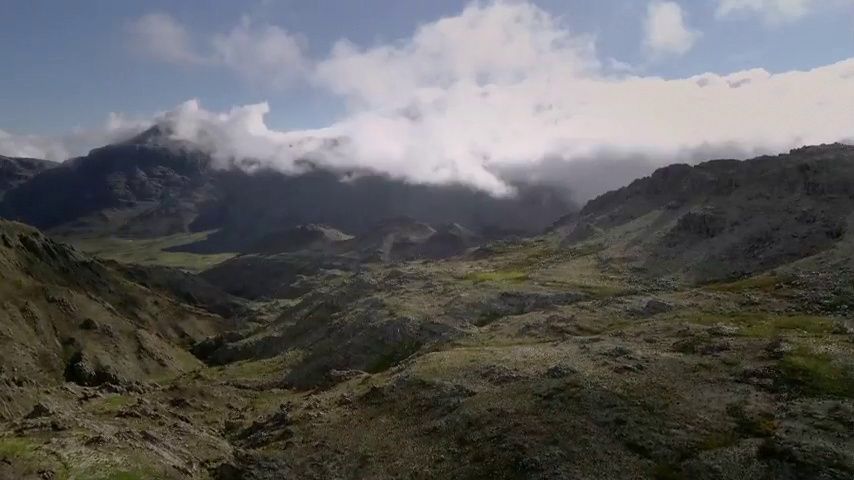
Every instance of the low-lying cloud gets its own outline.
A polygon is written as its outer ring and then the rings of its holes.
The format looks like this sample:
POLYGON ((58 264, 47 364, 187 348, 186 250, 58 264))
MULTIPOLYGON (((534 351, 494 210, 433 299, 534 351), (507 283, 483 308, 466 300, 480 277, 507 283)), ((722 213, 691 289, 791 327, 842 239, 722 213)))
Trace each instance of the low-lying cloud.
POLYGON ((95 147, 127 139, 151 126, 153 122, 151 119, 133 119, 121 114, 111 113, 103 124, 97 128, 87 129, 76 129, 66 134, 55 136, 17 134, 0 130, 0 155, 15 157, 23 157, 62 161, 84 153, 95 147))
MULTIPOLYGON (((305 169, 305 160, 331 169, 376 171, 409 182, 435 184, 462 183, 500 195, 513 193, 507 179, 522 177, 545 182, 566 182, 584 198, 613 187, 650 168, 677 161, 693 161, 715 156, 741 157, 785 151, 799 145, 841 141, 854 137, 854 58, 811 70, 773 74, 759 69, 724 75, 708 73, 688 78, 668 79, 614 72, 598 60, 593 39, 572 33, 559 19, 528 3, 472 4, 461 13, 420 27, 409 39, 365 48, 342 39, 327 57, 306 68, 307 81, 339 97, 351 108, 347 114, 324 129, 279 131, 266 124, 267 103, 236 107, 226 112, 209 112, 196 101, 189 101, 155 119, 172 125, 175 137, 200 144, 224 164, 247 163, 297 173, 305 169), (592 178, 599 174, 609 177, 598 184, 592 178)), ((0 137, 0 152, 8 144, 0 137)))

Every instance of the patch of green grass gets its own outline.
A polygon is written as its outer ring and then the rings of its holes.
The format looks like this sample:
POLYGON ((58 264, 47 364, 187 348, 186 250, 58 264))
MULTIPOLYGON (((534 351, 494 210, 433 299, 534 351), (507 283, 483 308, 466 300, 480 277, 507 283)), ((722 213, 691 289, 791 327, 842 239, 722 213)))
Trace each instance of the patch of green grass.
POLYGON ((557 280, 545 280, 537 283, 547 287, 556 289, 577 291, 588 294, 595 299, 602 299, 630 295, 635 294, 636 290, 622 286, 616 285, 589 283, 557 280))
POLYGON ((811 351, 805 348, 799 348, 794 352, 785 356, 778 364, 781 380, 785 385, 793 387, 808 395, 825 396, 832 396, 854 398, 854 372, 851 368, 841 364, 828 355, 811 351))
POLYGON ((530 277, 528 273, 518 270, 503 270, 501 271, 477 272, 469 273, 466 277, 466 279, 475 283, 491 282, 502 283, 523 283, 529 280, 530 277))
POLYGON ((577 289, 594 297, 601 299, 634 294, 634 290, 625 287, 609 285, 582 285, 576 285, 577 289))
POLYGON ((148 239, 134 239, 109 236, 85 237, 68 237, 62 239, 82 251, 94 256, 123 263, 146 265, 158 265, 184 269, 193 272, 202 271, 235 256, 231 253, 215 254, 193 254, 195 253, 164 251, 169 248, 196 242, 206 239, 211 232, 200 232, 191 234, 179 234, 163 237, 148 239))
POLYGON ((796 335, 796 334, 819 335, 826 335, 831 333, 834 327, 833 323, 829 318, 809 315, 792 315, 790 316, 768 316, 764 318, 759 318, 745 326, 743 330, 744 335, 755 337, 766 337, 781 334, 796 335))
POLYGON ((160 478, 164 478, 152 471, 138 470, 129 470, 121 469, 106 472, 102 472, 83 474, 77 477, 81 480, 151 480, 160 478))
POLYGON ((703 325, 716 325, 721 324, 737 327, 741 336, 762 338, 778 336, 818 336, 831 334, 834 329, 834 321, 829 317, 810 315, 781 315, 762 312, 744 312, 731 314, 698 312, 686 314, 682 313, 678 314, 673 318, 691 323, 703 325))
POLYGON ((75 471, 73 477, 78 480, 150 480, 170 479, 178 477, 173 473, 168 475, 168 469, 151 462, 149 458, 144 457, 138 453, 127 456, 116 456, 102 462, 96 462, 85 468, 75 471))
MULTIPOLYGON (((266 415, 280 409, 281 405, 286 402, 292 400, 294 393, 288 390, 274 389, 253 392, 253 393, 246 408, 248 412, 251 412, 253 416, 261 416, 266 415)), ((222 415, 220 412, 217 417, 222 415)))
POLYGON ((600 242, 588 242, 566 250, 564 254, 570 258, 580 258, 602 252, 607 248, 607 244, 600 242))
POLYGON ((137 400, 134 397, 120 394, 113 394, 93 401, 89 407, 95 412, 103 414, 113 414, 132 404, 137 400))
POLYGON ((221 380, 238 380, 242 379, 259 380, 274 376, 280 376, 285 374, 289 367, 301 361, 304 357, 304 352, 300 350, 291 350, 284 354, 273 358, 261 360, 252 360, 242 361, 220 367, 205 370, 215 378, 221 380))
POLYGON ((601 243, 586 243, 571 247, 561 246, 559 241, 553 241, 542 239, 518 247, 515 251, 507 251, 508 256, 505 268, 512 270, 525 270, 538 265, 561 263, 593 255, 604 250, 606 246, 601 243))
POLYGON ((31 473, 37 473, 43 470, 54 472, 54 480, 65 480, 69 477, 67 465, 55 453, 47 452, 40 450, 40 444, 29 438, 13 437, 0 438, 0 461, 6 461, 13 466, 18 474, 31 473))
POLYGON ((0 438, 0 458, 19 458, 26 457, 32 454, 36 448, 36 445, 27 438, 9 437, 7 438, 0 438))
POLYGON ((118 471, 107 474, 106 476, 100 477, 96 480, 145 480, 150 478, 145 473, 130 471, 118 471))

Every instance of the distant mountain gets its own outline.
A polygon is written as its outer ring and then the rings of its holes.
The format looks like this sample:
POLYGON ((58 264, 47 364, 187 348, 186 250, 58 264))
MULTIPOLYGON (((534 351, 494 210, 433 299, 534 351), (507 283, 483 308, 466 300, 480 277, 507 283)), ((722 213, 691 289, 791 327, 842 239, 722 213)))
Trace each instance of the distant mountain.
POLYGON ((279 230, 274 230, 260 238, 247 249, 247 253, 273 254, 305 250, 325 250, 332 249, 338 244, 352 238, 352 237, 334 228, 323 225, 312 224, 308 225, 300 225, 279 230))
POLYGON ((267 298, 295 298, 318 286, 304 280, 308 277, 327 270, 356 272, 361 270, 364 263, 396 263, 419 259, 430 260, 447 259, 459 256, 485 239, 457 224, 442 225, 434 227, 407 217, 398 217, 380 222, 363 234, 353 237, 345 236, 336 230, 316 225, 302 226, 276 234, 248 255, 241 255, 218 264, 200 275, 206 282, 231 294, 252 299, 267 298), (291 245, 288 249, 269 249, 271 245, 291 245))
POLYGON ((154 237, 189 231, 220 230, 202 243, 188 246, 187 250, 198 252, 247 251, 262 245, 267 249, 289 248, 265 245, 275 234, 300 225, 323 224, 351 235, 363 234, 384 219, 406 216, 431 224, 459 224, 480 234, 493 235, 537 233, 574 207, 563 192, 543 186, 519 185, 519 194, 511 198, 497 198, 461 185, 438 186, 414 185, 380 176, 365 175, 343 182, 339 174, 319 169, 294 177, 266 169, 249 174, 237 168, 217 169, 209 156, 192 145, 171 140, 162 128, 156 127, 128 141, 100 148, 41 173, 10 191, 0 204, 0 214, 45 229, 83 233, 108 233, 131 237, 154 237))
POLYGON ((59 165, 51 161, 28 158, 20 158, 0 156, 0 200, 7 191, 8 191, 27 181, 39 173, 59 165))
POLYGON ((16 219, 43 229, 74 226, 86 230, 113 230, 157 236, 185 230, 195 215, 195 203, 199 201, 210 182, 206 175, 208 158, 198 152, 164 145, 143 143, 123 143, 96 149, 86 156, 67 161, 55 168, 45 171, 8 193, 0 205, 0 213, 9 218, 16 219))
POLYGON ((364 260, 372 260, 391 262, 418 259, 440 259, 458 255, 484 239, 480 236, 458 224, 451 224, 432 226, 407 217, 399 217, 381 222, 367 232, 337 246, 339 251, 364 260))
POLYGON ((564 234, 569 245, 584 242, 598 243, 605 247, 622 250, 626 260, 634 262, 639 269, 653 275, 675 275, 699 282, 736 277, 769 269, 833 248, 850 233, 854 200, 854 147, 835 144, 801 148, 784 155, 762 157, 746 161, 718 160, 695 165, 671 165, 616 191, 607 193, 589 202, 578 214, 566 217, 553 228, 564 234))

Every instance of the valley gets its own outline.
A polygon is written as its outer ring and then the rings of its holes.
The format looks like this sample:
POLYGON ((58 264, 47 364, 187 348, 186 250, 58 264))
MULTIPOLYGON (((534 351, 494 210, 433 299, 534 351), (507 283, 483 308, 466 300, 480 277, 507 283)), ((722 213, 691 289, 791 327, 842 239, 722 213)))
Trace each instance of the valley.
MULTIPOLYGON (((229 252, 199 247, 228 228, 195 232, 184 219, 177 228, 145 235, 107 210, 88 211, 41 232, 11 220, 0 223, 2 272, 0 333, 4 357, 0 378, 0 478, 42 480, 452 478, 486 479, 634 478, 673 479, 804 478, 845 479, 854 474, 854 295, 852 217, 854 148, 838 145, 799 150, 776 158, 667 167, 620 190, 603 195, 537 233, 496 233, 488 228, 398 216, 354 230, 321 225, 322 215, 301 226, 285 225, 229 252)), ((149 208, 151 198, 124 205, 127 211, 149 208)))
POLYGON ((0 0, 0 403, 0 480, 854 480, 854 0, 346 0, 62 1, 0 0))

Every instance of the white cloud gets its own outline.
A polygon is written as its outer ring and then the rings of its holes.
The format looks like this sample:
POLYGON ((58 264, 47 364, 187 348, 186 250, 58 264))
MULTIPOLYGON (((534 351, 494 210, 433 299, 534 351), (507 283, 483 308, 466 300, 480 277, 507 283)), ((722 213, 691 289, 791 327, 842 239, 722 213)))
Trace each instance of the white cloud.
POLYGON ((699 32, 693 30, 686 26, 684 12, 678 3, 670 1, 653 1, 648 6, 644 26, 645 35, 644 46, 654 55, 682 55, 690 51, 701 35, 699 32))
POLYGON ((337 43, 328 59, 317 65, 316 80, 336 93, 369 103, 387 103, 390 98, 407 101, 415 90, 429 96, 429 89, 443 89, 463 83, 506 85, 516 83, 542 70, 542 63, 548 64, 555 79, 574 76, 581 72, 598 66, 592 40, 560 28, 555 19, 546 12, 530 4, 497 2, 485 7, 474 3, 457 16, 447 17, 421 27, 408 40, 363 50, 346 40, 337 43))
POLYGON ((759 15, 767 24, 781 24, 799 20, 820 7, 834 7, 854 5, 854 1, 850 0, 719 0, 716 14, 719 18, 728 17, 740 14, 750 14, 759 15))
POLYGON ((132 119, 120 114, 111 113, 106 121, 100 127, 91 129, 76 129, 66 134, 57 136, 16 134, 0 130, 0 155, 37 158, 58 161, 63 161, 69 158, 83 154, 95 147, 126 139, 141 131, 151 125, 152 119, 132 119))
MULTIPOLYGON (((536 7, 521 2, 472 5, 460 14, 421 26, 410 38, 368 48, 342 41, 318 66, 312 78, 318 88, 327 88, 352 107, 346 115, 325 129, 278 131, 264 121, 270 107, 266 103, 238 107, 226 112, 210 112, 191 100, 156 120, 173 124, 176 137, 204 145, 223 164, 244 160, 289 172, 301 172, 305 158, 328 168, 354 170, 369 169, 415 183, 460 182, 498 194, 510 193, 506 176, 523 174, 586 189, 584 195, 599 193, 590 184, 594 173, 608 178, 603 187, 627 180, 619 162, 645 160, 657 165, 720 156, 746 157, 783 151, 799 146, 854 138, 854 58, 812 70, 772 74, 763 70, 750 70, 729 75, 707 74, 678 80, 619 73, 599 64, 589 38, 573 34, 558 20, 536 7)), ((9 143, 0 141, 0 154, 9 143)))
POLYGON ((129 25, 131 44, 136 50, 156 60, 179 65, 206 66, 226 68, 238 75, 254 82, 280 88, 288 86, 305 75, 310 66, 305 54, 306 40, 301 36, 292 34, 279 27, 254 23, 251 18, 245 17, 228 32, 216 34, 196 41, 184 25, 167 14, 155 13, 142 16, 129 25))
POLYGON ((854 59, 810 71, 772 74, 760 69, 723 76, 709 74, 685 79, 573 77, 553 81, 546 73, 504 86, 481 86, 468 82, 454 85, 428 99, 414 99, 407 108, 367 108, 327 128, 309 131, 277 131, 267 126, 263 118, 270 108, 265 104, 243 106, 226 113, 210 113, 191 101, 170 114, 179 138, 207 145, 219 160, 248 159, 288 172, 300 172, 302 158, 324 166, 341 169, 370 169, 416 183, 461 182, 502 195, 510 191, 503 178, 510 171, 527 171, 533 175, 544 159, 565 163, 572 186, 572 164, 598 162, 604 175, 618 166, 614 159, 653 159, 656 164, 706 159, 709 155, 746 156, 784 151, 797 146, 850 139, 854 130, 854 99, 854 85, 854 59))
POLYGON ((294 35, 276 26, 262 26, 256 27, 248 17, 244 17, 241 22, 228 33, 214 36, 212 43, 215 61, 254 81, 265 82, 278 87, 285 87, 306 74, 309 65, 304 54, 306 41, 302 37, 294 35))
POLYGON ((48 137, 33 135, 17 135, 6 131, 0 130, 0 155, 16 157, 22 157, 65 160, 67 152, 63 145, 55 139, 48 137))
POLYGON ((138 18, 128 26, 132 47, 141 53, 147 55, 156 60, 177 64, 200 64, 207 63, 207 59, 195 49, 188 31, 184 26, 168 14, 160 13, 151 13, 138 18))
MULTIPOLYGON (((369 168, 414 182, 439 183, 458 181, 500 194, 508 192, 503 173, 534 168, 544 159, 560 158, 569 165, 577 161, 641 155, 662 164, 691 157, 695 151, 720 152, 741 156, 783 151, 795 146, 851 138, 854 125, 854 59, 806 72, 772 74, 758 69, 725 76, 711 74, 676 80, 605 73, 610 70, 599 66, 589 38, 575 35, 551 15, 529 4, 497 3, 472 5, 458 15, 421 26, 409 39, 365 49, 344 41, 317 67, 315 82, 339 95, 352 106, 349 115, 324 130, 277 132, 264 124, 265 105, 245 107, 212 119, 221 129, 209 137, 222 140, 215 149, 240 158, 240 148, 247 148, 248 156, 289 172, 299 168, 296 160, 307 157, 336 168, 369 168)), ((202 135, 190 132, 186 137, 197 141, 202 135)))

